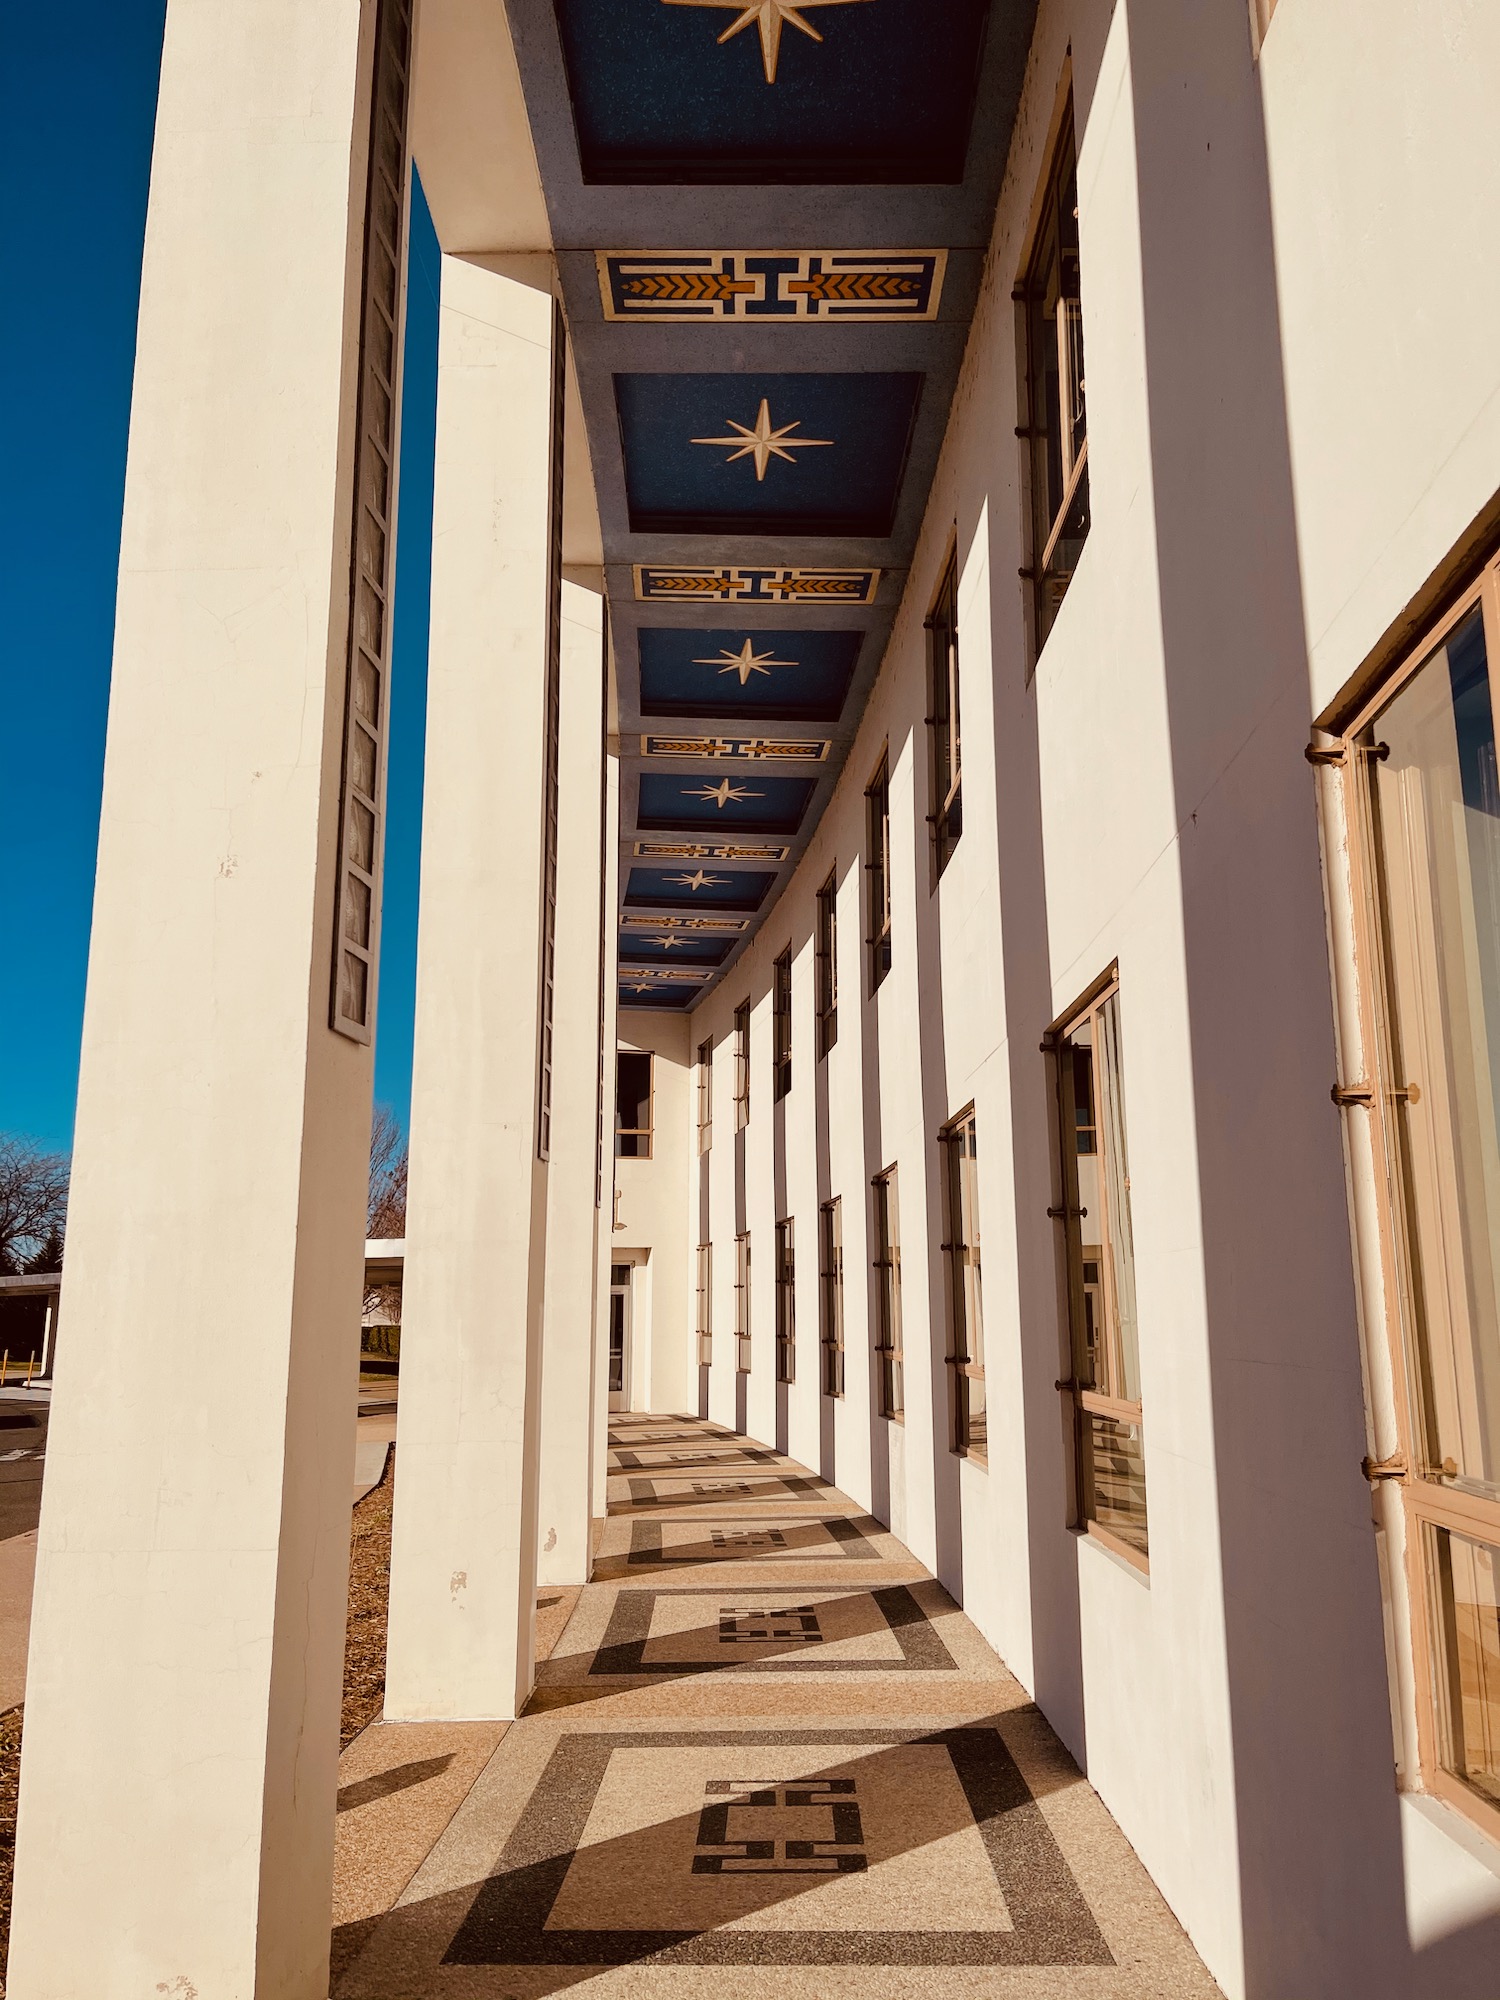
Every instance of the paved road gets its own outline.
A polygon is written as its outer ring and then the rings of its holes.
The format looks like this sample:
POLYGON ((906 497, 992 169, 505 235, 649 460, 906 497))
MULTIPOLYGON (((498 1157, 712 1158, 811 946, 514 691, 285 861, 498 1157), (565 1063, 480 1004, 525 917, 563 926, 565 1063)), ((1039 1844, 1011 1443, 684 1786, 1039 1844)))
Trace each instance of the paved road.
POLYGON ((7 1400, 0 1402, 0 1542, 35 1529, 38 1525, 49 1409, 44 1401, 28 1406, 7 1400))

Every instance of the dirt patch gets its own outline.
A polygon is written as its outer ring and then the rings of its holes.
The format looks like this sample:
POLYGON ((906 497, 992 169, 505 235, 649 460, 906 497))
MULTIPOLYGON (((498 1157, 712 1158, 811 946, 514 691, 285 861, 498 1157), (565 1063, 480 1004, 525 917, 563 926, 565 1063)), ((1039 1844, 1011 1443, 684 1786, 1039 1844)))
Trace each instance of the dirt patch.
POLYGON ((395 1452, 391 1446, 381 1482, 353 1509, 348 1615, 344 1666, 341 1747, 345 1747, 383 1711, 395 1452))

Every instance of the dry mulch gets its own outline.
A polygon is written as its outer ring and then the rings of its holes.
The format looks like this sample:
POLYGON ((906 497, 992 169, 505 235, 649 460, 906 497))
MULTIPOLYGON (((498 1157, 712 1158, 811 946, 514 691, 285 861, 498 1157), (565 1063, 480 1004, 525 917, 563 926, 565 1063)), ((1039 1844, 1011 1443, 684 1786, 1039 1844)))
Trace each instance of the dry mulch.
MULTIPOLYGON (((395 1452, 392 1445, 382 1481, 354 1508, 343 1692, 341 1747, 346 1746, 383 1708, 386 1631, 395 1452)), ((4 1968, 9 1938, 23 1710, 20 1706, 0 1715, 0 2000, 5 2000, 4 1968)))
POLYGON ((382 1481, 354 1508, 344 1671, 341 1748, 345 1746, 383 1711, 387 1617, 394 1483, 395 1445, 390 1446, 382 1481))

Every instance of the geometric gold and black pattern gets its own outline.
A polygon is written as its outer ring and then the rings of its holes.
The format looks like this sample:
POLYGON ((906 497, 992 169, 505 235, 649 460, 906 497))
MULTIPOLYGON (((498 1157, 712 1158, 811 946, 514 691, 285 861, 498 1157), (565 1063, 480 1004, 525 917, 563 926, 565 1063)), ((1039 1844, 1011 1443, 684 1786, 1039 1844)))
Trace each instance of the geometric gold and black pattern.
POLYGON ((942 249, 921 251, 707 251, 596 253, 605 319, 728 324, 762 321, 824 324, 936 319, 947 255, 942 249))

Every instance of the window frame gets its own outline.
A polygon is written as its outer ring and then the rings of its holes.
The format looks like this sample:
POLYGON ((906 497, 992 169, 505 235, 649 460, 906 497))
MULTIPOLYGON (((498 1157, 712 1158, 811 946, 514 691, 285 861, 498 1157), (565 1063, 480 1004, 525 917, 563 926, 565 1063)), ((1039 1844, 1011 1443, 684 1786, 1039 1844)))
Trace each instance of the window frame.
POLYGON ((898 1169, 895 1163, 872 1178, 872 1265, 876 1273, 875 1294, 876 1311, 875 1340, 877 1410, 882 1419, 904 1424, 904 1346, 902 1325, 898 1169))
POLYGON ((838 1026, 837 924, 837 871, 835 866, 817 891, 815 945, 815 1007, 817 1026, 817 1054, 820 1062, 837 1042, 838 1026))
POLYGON ((651 1160, 654 1153, 654 1107, 655 1065, 653 1051, 617 1047, 614 1137, 614 1158, 619 1159, 651 1160), (645 1096, 648 1123, 643 1127, 623 1128, 620 1123, 620 1067, 622 1059, 644 1061, 646 1065, 647 1084, 645 1096), (622 1152, 620 1141, 626 1137, 644 1141, 644 1145, 631 1152, 622 1152))
MULTIPOLYGON (((1076 287, 1076 354, 1057 338, 1055 312, 1047 335, 1046 296, 1054 259, 1060 273, 1069 252, 1079 260, 1076 132, 1073 96, 1069 77, 1058 128, 1051 144, 1028 244, 1025 266, 1013 293, 1019 310, 1025 408, 1017 435, 1026 441, 1030 500, 1027 510, 1027 562, 1020 572, 1030 592, 1033 664, 1043 649, 1078 566, 1050 577, 1049 568, 1074 508, 1081 510, 1082 524, 1076 537, 1080 553, 1091 529, 1088 426, 1080 274, 1076 287), (1044 353, 1056 353, 1059 405, 1055 440, 1046 418, 1044 353), (1060 408, 1065 383, 1076 373, 1082 443, 1076 444, 1060 408), (1058 498, 1054 507, 1050 500, 1054 452, 1058 458, 1058 498), (1064 212, 1070 182, 1074 201, 1071 222, 1064 212)), ((1059 284, 1059 303, 1069 297, 1059 284)))
POLYGON ((733 1009, 733 1063, 732 1098, 734 1113, 734 1128, 737 1133, 747 1128, 750 1117, 750 1043, 751 1003, 748 998, 733 1009))
POLYGON ((867 889, 866 944, 869 968, 869 990, 873 996, 892 968, 892 920, 889 750, 887 746, 882 752, 873 775, 865 790, 867 843, 870 857, 866 862, 867 889))
POLYGON ((711 1240, 698 1243, 696 1256, 695 1327, 698 1367, 709 1368, 712 1364, 713 1317, 712 1304, 712 1279, 713 1245, 711 1240))
POLYGON ((789 1216, 777 1221, 775 1243, 775 1338, 776 1343, 775 1378, 779 1384, 792 1384, 796 1377, 795 1243, 793 1218, 789 1216))
POLYGON ((841 1197, 832 1197, 819 1204, 819 1300, 820 1382, 822 1395, 840 1400, 845 1392, 845 1360, 841 1197))
MULTIPOLYGON (((1424 1467, 1418 1326, 1424 1309, 1411 1238, 1415 1231, 1411 1173, 1404 1167, 1398 1108, 1408 1096, 1411 1079, 1399 1075, 1392 1030, 1396 1016, 1390 983, 1370 767, 1382 745, 1367 742, 1382 716, 1476 608, 1480 608, 1494 721, 1500 726, 1500 551, 1493 550, 1476 577, 1450 597, 1445 610, 1425 620, 1390 668, 1363 689, 1348 716, 1329 728, 1334 746, 1310 745, 1309 760, 1330 769, 1347 840, 1349 915, 1354 963, 1350 986, 1362 1058, 1362 1076, 1335 1085, 1333 1093, 1346 1122, 1346 1153, 1368 1161, 1374 1188, 1374 1250, 1380 1269, 1379 1298, 1367 1297, 1367 1341, 1378 1343, 1389 1370, 1396 1451, 1378 1461, 1366 1456, 1363 1470, 1373 1489, 1397 1495, 1404 1538, 1403 1562, 1416 1714, 1416 1784, 1458 1811, 1492 1839, 1500 1839, 1500 1810, 1443 1763, 1444 1710, 1452 1690, 1443 1685, 1448 1639, 1438 1620, 1428 1550, 1435 1530, 1500 1548, 1500 1501, 1439 1484, 1424 1467), (1369 1118, 1369 1150, 1359 1147, 1347 1121, 1359 1114, 1369 1118)), ((1357 1241, 1369 1230, 1356 1199, 1352 1217, 1357 1241)))
MULTIPOLYGON (((1119 1353, 1119 1321, 1115 1299, 1116 1267, 1109 1254, 1113 1241, 1109 1207, 1101 1176, 1099 1221, 1102 1227, 1099 1280, 1105 1387, 1083 1382, 1090 1370, 1087 1332, 1091 1319, 1081 1220, 1077 1134, 1086 1130, 1095 1136, 1094 1157, 1098 1156, 1097 1084, 1089 1108, 1094 1114, 1094 1124, 1080 1125, 1070 1038, 1086 1025, 1096 1024, 1108 1002, 1120 1000, 1119 968, 1115 961, 1047 1032, 1044 1046, 1052 1055, 1058 1153, 1062 1186, 1062 1202, 1052 1212, 1064 1229, 1065 1286, 1070 1349, 1069 1375, 1058 1387, 1070 1399, 1074 1436, 1073 1466, 1077 1525, 1143 1573, 1149 1573, 1149 1506, 1147 1550, 1142 1550, 1095 1517, 1094 1445, 1089 1417, 1139 1429, 1144 1462, 1143 1400, 1112 1393, 1125 1369, 1119 1353)), ((1129 1187, 1127 1131, 1125 1185, 1129 1187)), ((1122 1101, 1119 1114, 1124 1127, 1125 1111, 1122 1101)))
POLYGON ((792 1029, 792 954, 790 944, 773 962, 772 991, 772 1025, 773 1037, 772 1056, 773 1100, 780 1101, 791 1091, 793 1072, 792 1029))
POLYGON ((940 879, 961 838, 963 828, 962 805, 961 712, 957 554, 956 542, 949 552, 925 625, 928 651, 931 812, 927 815, 934 845, 934 880, 940 879))
POLYGON ((944 1124, 939 1136, 943 1160, 943 1192, 947 1237, 941 1246, 946 1258, 948 1280, 946 1362, 949 1380, 950 1450, 981 1465, 988 1465, 988 1387, 985 1364, 977 1164, 977 1122, 973 1102, 944 1124), (972 1391, 965 1385, 976 1380, 985 1386, 984 1440, 975 1444, 971 1406, 972 1391), (965 1177, 961 1165, 965 1159, 973 1163, 973 1172, 965 1177), (965 1155, 957 1151, 967 1138, 969 1149, 965 1155))

